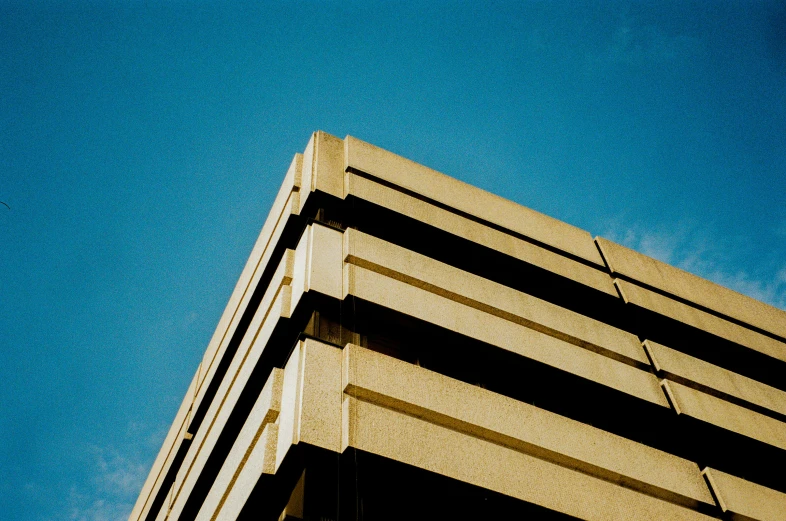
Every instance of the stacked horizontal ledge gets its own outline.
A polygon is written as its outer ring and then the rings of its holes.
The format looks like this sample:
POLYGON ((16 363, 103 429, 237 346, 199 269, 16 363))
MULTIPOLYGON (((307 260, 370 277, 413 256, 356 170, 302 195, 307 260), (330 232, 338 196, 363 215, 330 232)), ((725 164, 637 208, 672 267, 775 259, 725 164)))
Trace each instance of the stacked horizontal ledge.
POLYGON ((446 491, 460 483, 510 499, 504 505, 531 505, 559 516, 590 520, 683 519, 783 519, 786 482, 767 466, 786 462, 786 313, 571 226, 349 136, 343 139, 318 131, 292 162, 262 230, 130 517, 131 521, 277 518, 330 519, 355 514, 360 501, 344 484, 341 472, 357 472, 357 455, 444 478, 446 491), (725 454, 717 448, 732 440, 740 454, 725 454))

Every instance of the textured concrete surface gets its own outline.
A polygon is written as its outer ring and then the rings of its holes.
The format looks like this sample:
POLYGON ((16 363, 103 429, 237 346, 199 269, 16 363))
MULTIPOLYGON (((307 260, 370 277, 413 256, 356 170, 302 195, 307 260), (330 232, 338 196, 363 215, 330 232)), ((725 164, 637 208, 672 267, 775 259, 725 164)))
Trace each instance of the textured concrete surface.
POLYGON ((648 366, 649 362, 636 336, 601 322, 551 303, 400 247, 356 230, 347 230, 344 235, 344 249, 347 262, 418 287, 460 303, 500 317, 630 364, 644 367, 648 366))
POLYGON ((561 254, 549 250, 463 216, 357 175, 347 174, 347 193, 402 214, 455 235, 477 243, 578 282, 592 288, 616 297, 617 293, 607 273, 600 269, 581 263, 561 254))
POLYGON ((502 227, 586 260, 599 266, 603 266, 603 261, 594 245, 590 233, 475 187, 355 138, 347 136, 345 140, 346 168, 364 172, 418 194, 424 195, 440 203, 502 227))
POLYGON ((772 411, 786 417, 786 392, 780 390, 704 361, 649 340, 645 340, 644 345, 650 354, 656 369, 669 379, 689 387, 693 387, 709 394, 746 406, 745 403, 772 411))
POLYGON ((782 361, 786 361, 786 344, 775 339, 703 311, 624 280, 616 279, 615 282, 620 289, 626 301, 641 307, 715 335, 782 361))
POLYGON ((568 343, 559 339, 459 303, 441 296, 354 265, 345 265, 345 291, 360 298, 420 319, 470 337, 549 365, 661 406, 669 406, 653 374, 568 343))
POLYGON ((439 374, 361 347, 350 344, 344 350, 344 391, 347 395, 370 402, 502 445, 616 483, 687 506, 712 505, 713 501, 696 464, 664 452, 539 408, 439 374))
POLYGON ((779 336, 786 339, 786 312, 682 270, 600 237, 596 240, 612 272, 628 277, 696 304, 779 336))
POLYGON ((303 154, 302 193, 300 200, 300 210, 304 207, 310 193, 317 190, 340 198, 344 198, 344 141, 336 137, 321 131, 313 134, 303 154))
POLYGON ((278 427, 275 423, 281 410, 281 397, 283 378, 283 370, 274 368, 264 386, 230 451, 200 510, 197 519, 207 521, 217 519, 234 519, 244 504, 261 474, 274 474, 276 437, 278 427))
POLYGON ((762 486, 711 468, 707 468, 703 471, 724 513, 728 512, 733 520, 772 521, 786 521, 786 494, 762 486))
POLYGON ((498 444, 489 442, 467 434, 383 407, 349 397, 347 409, 349 429, 349 445, 360 449, 526 501, 588 521, 677 520, 707 520, 712 518, 685 507, 617 485, 572 469, 555 464, 498 444))
POLYGON ((665 382, 676 402, 678 413, 687 415, 717 426, 780 448, 786 451, 786 423, 766 416, 716 397, 675 382, 665 382))

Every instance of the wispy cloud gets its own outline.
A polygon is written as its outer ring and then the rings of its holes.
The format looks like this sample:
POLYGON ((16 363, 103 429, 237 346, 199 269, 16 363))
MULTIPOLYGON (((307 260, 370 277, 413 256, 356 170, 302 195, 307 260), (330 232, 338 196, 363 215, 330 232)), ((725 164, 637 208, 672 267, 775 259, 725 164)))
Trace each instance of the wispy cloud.
POLYGON ((643 67, 660 63, 670 63, 691 58, 701 51, 702 43, 700 39, 694 36, 686 34, 674 34, 656 25, 643 23, 628 14, 621 13, 613 30, 607 37, 605 44, 593 51, 588 51, 585 57, 588 66, 594 66, 622 64, 637 67, 643 67))
POLYGON ((640 224, 626 225, 621 222, 612 222, 601 235, 642 253, 710 280, 716 283, 779 308, 786 309, 786 261, 766 275, 754 275, 751 270, 739 266, 733 253, 734 247, 725 239, 714 235, 708 229, 689 223, 679 223, 667 229, 645 230, 640 224))
POLYGON ((110 446, 87 445, 83 447, 87 460, 92 468, 92 476, 89 483, 71 486, 67 504, 67 518, 73 521, 126 521, 131 511, 149 470, 151 463, 149 459, 150 449, 160 445, 166 430, 161 428, 151 431, 135 424, 130 424, 128 430, 129 443, 120 449, 110 446))

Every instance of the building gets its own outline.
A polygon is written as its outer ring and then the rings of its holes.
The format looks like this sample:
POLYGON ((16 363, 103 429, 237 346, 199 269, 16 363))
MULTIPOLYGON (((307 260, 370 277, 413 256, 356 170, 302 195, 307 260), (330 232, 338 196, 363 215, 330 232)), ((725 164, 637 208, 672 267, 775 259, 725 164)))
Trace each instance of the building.
POLYGON ((351 137, 340 139, 318 131, 293 161, 249 259, 130 517, 131 521, 243 519, 501 519, 668 520, 747 519, 765 521, 786 520, 786 313, 442 174, 351 137))

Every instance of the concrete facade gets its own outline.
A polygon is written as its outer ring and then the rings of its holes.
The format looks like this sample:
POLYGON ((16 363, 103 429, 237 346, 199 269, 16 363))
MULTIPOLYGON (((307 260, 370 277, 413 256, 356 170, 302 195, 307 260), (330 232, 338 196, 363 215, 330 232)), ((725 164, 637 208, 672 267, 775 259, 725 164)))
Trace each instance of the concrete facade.
POLYGON ((259 237, 130 516, 130 521, 255 519, 284 520, 491 518, 614 520, 786 520, 786 313, 579 229, 466 184, 357 139, 316 132, 303 153, 295 155, 259 237))

